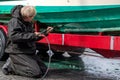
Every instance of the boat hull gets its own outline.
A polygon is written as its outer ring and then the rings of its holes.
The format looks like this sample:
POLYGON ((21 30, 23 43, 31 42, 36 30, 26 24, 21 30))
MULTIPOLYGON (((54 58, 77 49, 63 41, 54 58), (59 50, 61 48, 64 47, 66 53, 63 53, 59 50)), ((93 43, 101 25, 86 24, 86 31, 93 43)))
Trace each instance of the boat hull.
MULTIPOLYGON (((36 6, 37 14, 35 18, 35 20, 37 20, 43 23, 45 23, 50 26, 54 26, 54 31, 52 32, 65 33, 85 33, 104 32, 115 31, 119 31, 120 29, 120 5, 108 5, 106 6, 36 6)), ((10 17, 10 11, 13 6, 0 6, 0 12, 1 16, 0 20, 1 22, 5 22, 9 21, 10 17)))

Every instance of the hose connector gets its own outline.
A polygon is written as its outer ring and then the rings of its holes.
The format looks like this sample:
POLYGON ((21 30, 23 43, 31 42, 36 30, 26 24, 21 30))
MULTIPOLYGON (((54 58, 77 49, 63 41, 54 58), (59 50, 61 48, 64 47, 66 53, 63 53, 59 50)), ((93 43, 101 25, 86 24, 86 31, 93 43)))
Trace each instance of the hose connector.
POLYGON ((47 52, 50 57, 52 57, 54 54, 52 50, 50 48, 47 52))

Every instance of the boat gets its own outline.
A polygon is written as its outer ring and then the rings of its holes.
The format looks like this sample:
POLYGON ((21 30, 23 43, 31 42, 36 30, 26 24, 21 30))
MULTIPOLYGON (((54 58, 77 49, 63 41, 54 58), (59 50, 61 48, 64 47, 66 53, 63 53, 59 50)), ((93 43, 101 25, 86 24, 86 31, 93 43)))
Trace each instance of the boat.
MULTIPOLYGON (((40 21, 38 22, 44 23, 49 26, 53 26, 54 28, 53 32, 48 36, 48 38, 53 49, 57 51, 68 51, 72 53, 76 52, 77 51, 78 53, 78 49, 81 51, 81 49, 88 48, 92 49, 105 57, 118 57, 120 56, 119 51, 120 51, 119 46, 120 46, 119 42, 120 24, 120 0, 103 0, 105 1, 97 0, 91 0, 93 1, 87 0, 60 0, 62 1, 55 0, 49 1, 51 0, 45 1, 47 0, 7 0, 5 1, 1 1, 0 4, 0 21, 1 25, 0 27, 7 35, 7 27, 2 25, 3 24, 7 24, 11 17, 10 12, 12 8, 16 5, 30 5, 35 6, 37 13, 37 14, 34 19, 36 21, 40 21), (73 50, 76 49, 77 49, 77 50, 73 50)), ((38 41, 38 43, 47 44, 46 40, 44 39, 40 41, 38 41)), ((4 51, 4 45, 1 49, 2 53, 1 51, 2 55, 4 51)), ((37 28, 37 31, 39 31, 43 29, 42 25, 39 30, 39 28, 37 28)), ((2 40, 2 44, 4 41, 5 40, 2 40)), ((84 51, 83 49, 81 53, 84 51)))
MULTIPOLYGON (((52 2, 51 6, 50 4, 49 6, 47 2, 45 6, 45 1, 43 1, 44 5, 40 4, 33 4, 36 8, 37 12, 37 14, 35 18, 35 20, 37 20, 48 25, 53 26, 55 27, 54 31, 60 33, 93 33, 104 32, 119 31, 120 29, 120 5, 117 3, 120 3, 120 1, 118 0, 113 0, 107 1, 109 0, 101 1, 100 0, 99 5, 97 1, 91 2, 88 0, 85 1, 81 0, 74 0, 76 1, 70 0, 62 0, 57 7, 56 5, 59 1, 55 0, 54 0, 52 2), (54 1, 55 2, 57 3, 54 5, 52 5, 54 1), (108 1, 110 3, 105 3, 108 1), (71 3, 74 2, 74 4, 71 3), (65 4, 62 4, 63 3, 65 4), (105 4, 102 4, 103 3, 105 4), (60 5, 61 4, 63 5, 60 5)), ((10 18, 10 12, 11 8, 15 5, 9 5, 10 1, 8 0, 9 4, 5 2, 4 1, 0 4, 2 4, 0 7, 0 12, 1 16, 0 21, 3 22, 8 22, 10 18), (7 5, 4 5, 4 4, 5 3, 7 4, 7 5)), ((36 3, 39 1, 43 2, 40 0, 36 0, 36 3)), ((30 4, 33 2, 31 1, 28 3, 30 4)), ((13 2, 15 2, 14 0, 13 2)), ((27 5, 27 2, 26 3, 27 5)))

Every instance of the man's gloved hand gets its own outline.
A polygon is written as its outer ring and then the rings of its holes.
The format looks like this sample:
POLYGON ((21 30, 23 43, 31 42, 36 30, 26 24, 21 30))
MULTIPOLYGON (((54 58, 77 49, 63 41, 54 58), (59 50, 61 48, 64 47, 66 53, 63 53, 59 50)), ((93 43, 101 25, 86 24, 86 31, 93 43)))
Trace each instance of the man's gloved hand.
POLYGON ((35 35, 40 37, 44 37, 46 35, 39 33, 41 32, 35 32, 35 35))
POLYGON ((47 29, 46 33, 48 34, 49 33, 53 30, 53 29, 54 28, 49 26, 47 29))

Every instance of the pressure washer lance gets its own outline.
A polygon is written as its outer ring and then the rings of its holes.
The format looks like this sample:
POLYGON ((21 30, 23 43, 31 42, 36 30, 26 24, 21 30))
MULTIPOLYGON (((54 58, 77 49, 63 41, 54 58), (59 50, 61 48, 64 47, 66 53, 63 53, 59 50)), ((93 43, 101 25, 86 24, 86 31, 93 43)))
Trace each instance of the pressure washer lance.
POLYGON ((49 70, 49 69, 51 62, 51 58, 54 54, 52 50, 51 49, 50 43, 47 37, 45 35, 44 37, 46 40, 48 44, 48 49, 47 53, 49 57, 49 61, 47 69, 45 73, 41 78, 40 80, 44 80, 44 79, 46 76, 49 70))

